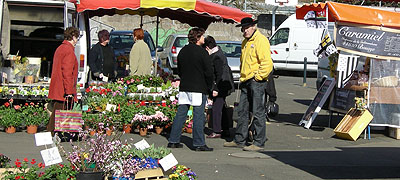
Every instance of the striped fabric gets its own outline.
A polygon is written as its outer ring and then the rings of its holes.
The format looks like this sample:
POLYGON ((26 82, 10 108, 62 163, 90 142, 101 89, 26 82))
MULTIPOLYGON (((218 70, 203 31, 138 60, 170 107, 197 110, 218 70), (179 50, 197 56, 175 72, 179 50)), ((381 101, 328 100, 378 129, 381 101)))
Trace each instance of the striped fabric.
POLYGON ((68 132, 78 132, 82 131, 82 126, 84 122, 83 121, 82 117, 82 113, 81 111, 61 110, 56 110, 55 115, 55 130, 53 131, 68 132))
POLYGON ((338 88, 343 88, 347 83, 350 79, 353 73, 357 66, 359 56, 356 56, 339 54, 338 61, 337 69, 338 73, 337 80, 338 84, 337 85, 338 88))
POLYGON ((140 3, 140 7, 145 8, 160 8, 160 9, 164 8, 179 9, 179 8, 183 9, 187 11, 194 10, 196 5, 196 0, 182 0, 178 1, 174 0, 141 0, 140 3))

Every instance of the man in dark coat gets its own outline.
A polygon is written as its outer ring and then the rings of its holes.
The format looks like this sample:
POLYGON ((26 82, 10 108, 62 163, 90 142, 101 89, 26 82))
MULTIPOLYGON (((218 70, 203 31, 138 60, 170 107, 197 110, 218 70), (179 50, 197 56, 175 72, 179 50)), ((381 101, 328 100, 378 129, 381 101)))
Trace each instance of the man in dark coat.
POLYGON ((97 44, 93 46, 89 53, 88 63, 92 74, 92 79, 97 80, 102 80, 105 75, 108 79, 108 81, 109 81, 117 77, 117 64, 113 48, 109 45, 109 32, 106 30, 101 30, 98 34, 99 41, 97 44))
POLYGON ((55 123, 55 111, 67 108, 64 106, 65 100, 68 100, 69 102, 77 100, 76 95, 77 90, 76 89, 78 73, 78 62, 76 58, 74 50, 75 46, 78 41, 80 36, 79 30, 73 27, 68 27, 64 32, 64 40, 60 46, 56 49, 53 60, 51 79, 48 98, 52 100, 54 104, 54 107, 49 121, 47 125, 47 131, 52 132, 52 135, 54 135, 55 123))
POLYGON ((226 56, 223 53, 219 46, 217 46, 215 39, 211 36, 206 36, 204 46, 210 55, 213 66, 214 72, 214 84, 212 94, 213 105, 212 110, 213 133, 206 137, 209 138, 217 138, 221 137, 221 122, 223 111, 224 109, 226 112, 226 108, 224 108, 226 96, 230 95, 234 90, 234 84, 231 70, 228 64, 226 56))
POLYGON ((211 151, 214 149, 208 147, 205 143, 204 129, 205 121, 205 117, 204 113, 207 97, 206 95, 211 91, 213 79, 212 65, 207 51, 200 46, 204 44, 204 29, 198 28, 192 28, 188 34, 189 44, 182 48, 178 56, 178 71, 181 80, 179 90, 179 97, 178 101, 179 105, 173 124, 167 147, 172 148, 182 148, 183 146, 180 142, 182 128, 186 120, 188 111, 190 106, 193 106, 193 145, 196 151, 211 151))

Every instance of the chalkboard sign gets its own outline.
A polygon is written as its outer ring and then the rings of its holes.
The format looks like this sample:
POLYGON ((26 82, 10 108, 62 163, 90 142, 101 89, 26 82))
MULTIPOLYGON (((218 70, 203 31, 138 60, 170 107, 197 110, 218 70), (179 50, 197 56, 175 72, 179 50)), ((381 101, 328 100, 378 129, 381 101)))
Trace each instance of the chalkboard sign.
POLYGON ((364 26, 358 26, 354 24, 338 23, 335 28, 336 36, 336 45, 338 49, 352 53, 369 57, 383 59, 400 60, 400 31, 396 29, 386 28, 382 27, 364 26))
POLYGON ((332 94, 329 105, 329 110, 341 113, 347 113, 350 109, 350 108, 354 107, 355 102, 354 98, 356 97, 356 92, 353 90, 346 89, 340 88, 336 88, 332 94))
POLYGON ((329 78, 324 81, 315 97, 309 106, 306 112, 299 123, 299 125, 304 125, 305 128, 309 129, 312 123, 315 119, 322 107, 332 91, 336 83, 334 78, 329 78))

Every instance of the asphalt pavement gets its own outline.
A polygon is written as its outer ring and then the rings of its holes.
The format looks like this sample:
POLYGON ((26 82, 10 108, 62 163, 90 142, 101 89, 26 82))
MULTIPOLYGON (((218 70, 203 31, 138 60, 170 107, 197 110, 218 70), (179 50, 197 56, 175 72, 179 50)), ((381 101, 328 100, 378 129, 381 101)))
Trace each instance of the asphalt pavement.
MULTIPOLYGON (((178 162, 191 168, 196 172, 200 180, 258 180, 271 179, 275 180, 288 179, 304 180, 323 179, 400 179, 400 141, 386 136, 385 131, 379 130, 372 131, 370 140, 364 139, 363 135, 356 141, 345 140, 335 137, 333 130, 342 117, 335 116, 330 126, 328 122, 329 116, 325 109, 320 112, 310 129, 306 129, 297 125, 316 93, 315 84, 315 78, 307 78, 307 87, 303 86, 302 77, 281 76, 275 81, 278 94, 277 102, 280 107, 279 115, 271 119, 267 124, 267 134, 268 140, 265 145, 265 151, 258 153, 246 152, 241 149, 223 147, 224 139, 206 139, 207 146, 215 148, 213 152, 196 152, 191 150, 191 134, 184 133, 181 140, 186 145, 181 149, 171 149, 178 162)), ((0 152, 12 158, 36 158, 39 163, 41 161, 40 152, 45 147, 35 147, 34 136, 28 134, 23 131, 15 134, 7 134, 0 131, 0 152)), ((152 134, 145 138, 149 143, 158 146, 167 146, 167 135, 152 134)), ((137 134, 125 134, 123 138, 133 138, 135 142, 144 139, 137 134)), ((236 98, 234 93, 226 100, 232 105, 236 98)), ((235 111, 233 119, 238 119, 235 111)))

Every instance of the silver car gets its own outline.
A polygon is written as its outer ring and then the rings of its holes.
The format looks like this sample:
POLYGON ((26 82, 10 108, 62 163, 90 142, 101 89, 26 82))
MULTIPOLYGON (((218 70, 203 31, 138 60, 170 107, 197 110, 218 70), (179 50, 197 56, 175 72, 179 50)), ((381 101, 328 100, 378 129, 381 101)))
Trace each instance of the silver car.
POLYGON ((235 84, 239 83, 240 73, 240 66, 241 46, 241 42, 237 41, 216 41, 217 45, 221 47, 222 50, 227 58, 228 64, 230 67, 232 71, 233 77, 235 84))
POLYGON ((188 44, 188 38, 186 34, 170 34, 165 40, 162 46, 162 49, 159 55, 161 62, 167 66, 167 68, 171 69, 175 75, 177 72, 177 57, 180 51, 184 46, 188 44))

